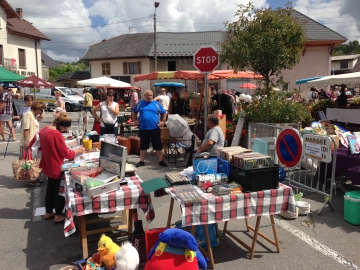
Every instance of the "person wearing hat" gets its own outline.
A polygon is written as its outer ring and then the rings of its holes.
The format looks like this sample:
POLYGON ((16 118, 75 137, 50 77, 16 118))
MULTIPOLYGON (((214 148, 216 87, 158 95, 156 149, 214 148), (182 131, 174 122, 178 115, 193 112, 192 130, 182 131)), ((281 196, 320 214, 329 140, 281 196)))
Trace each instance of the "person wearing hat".
POLYGON ((71 119, 65 112, 61 112, 54 120, 52 125, 42 128, 39 133, 42 152, 42 157, 40 163, 40 168, 42 168, 42 173, 48 177, 48 180, 45 197, 45 207, 46 213, 44 218, 47 220, 54 219, 54 223, 64 223, 65 217, 61 214, 65 205, 65 197, 58 195, 62 174, 61 167, 64 163, 64 159, 73 160, 75 156, 84 152, 84 148, 82 146, 74 151, 68 149, 61 133, 65 133, 71 125, 71 119), (55 208, 55 213, 52 212, 55 208))

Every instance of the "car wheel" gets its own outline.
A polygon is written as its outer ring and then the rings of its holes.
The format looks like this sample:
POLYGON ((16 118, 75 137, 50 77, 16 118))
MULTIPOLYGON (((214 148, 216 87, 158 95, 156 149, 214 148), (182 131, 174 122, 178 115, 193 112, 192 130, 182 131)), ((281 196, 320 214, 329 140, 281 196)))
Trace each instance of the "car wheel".
POLYGON ((65 105, 65 109, 67 112, 71 112, 72 111, 72 107, 71 104, 67 103, 65 105))

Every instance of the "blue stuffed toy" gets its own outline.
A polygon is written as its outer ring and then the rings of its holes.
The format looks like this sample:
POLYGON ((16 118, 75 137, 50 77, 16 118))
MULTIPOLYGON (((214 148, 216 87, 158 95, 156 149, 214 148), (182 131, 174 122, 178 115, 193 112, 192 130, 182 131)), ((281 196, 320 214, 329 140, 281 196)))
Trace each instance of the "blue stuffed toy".
POLYGON ((145 267, 145 270, 183 270, 198 270, 199 268, 205 270, 207 267, 207 261, 199 250, 195 237, 189 232, 176 228, 169 228, 160 234, 158 240, 148 255, 148 261, 145 267))

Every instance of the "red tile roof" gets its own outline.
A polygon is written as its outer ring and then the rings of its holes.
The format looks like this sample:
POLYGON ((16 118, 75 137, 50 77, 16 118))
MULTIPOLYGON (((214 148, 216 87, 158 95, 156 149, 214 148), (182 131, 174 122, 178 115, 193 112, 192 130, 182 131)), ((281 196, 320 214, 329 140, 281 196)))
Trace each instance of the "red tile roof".
POLYGON ((17 18, 10 18, 6 20, 8 21, 7 28, 9 29, 9 33, 16 35, 24 36, 38 40, 41 39, 50 41, 50 39, 36 28, 29 22, 25 20, 17 18))
POLYGON ((0 6, 4 9, 6 13, 7 19, 12 18, 18 18, 19 16, 18 14, 9 3, 5 0, 1 0, 0 2, 0 6))

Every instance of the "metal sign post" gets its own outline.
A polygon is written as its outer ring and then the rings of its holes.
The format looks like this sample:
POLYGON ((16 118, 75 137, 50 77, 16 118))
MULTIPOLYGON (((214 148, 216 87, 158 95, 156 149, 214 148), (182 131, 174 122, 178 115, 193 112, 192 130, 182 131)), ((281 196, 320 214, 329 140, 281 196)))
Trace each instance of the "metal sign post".
POLYGON ((205 75, 204 86, 204 137, 207 133, 207 122, 206 124, 207 118, 207 113, 208 97, 208 74, 210 74, 206 72, 204 75, 205 75))

